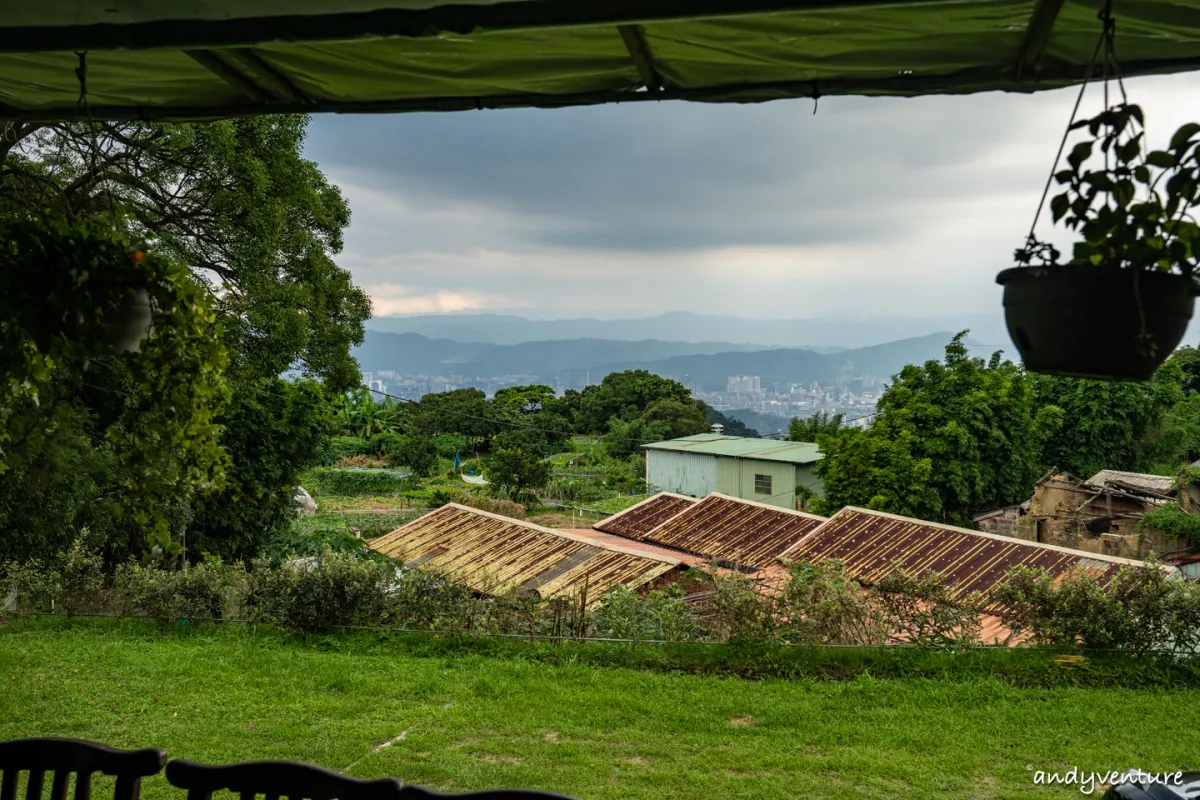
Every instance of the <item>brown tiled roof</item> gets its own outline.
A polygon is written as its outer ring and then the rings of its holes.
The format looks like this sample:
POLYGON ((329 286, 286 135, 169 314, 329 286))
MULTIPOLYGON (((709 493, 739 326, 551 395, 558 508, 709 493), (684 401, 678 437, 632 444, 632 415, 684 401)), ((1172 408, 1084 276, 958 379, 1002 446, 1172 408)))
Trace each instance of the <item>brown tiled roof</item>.
POLYGON ((592 603, 608 589, 619 584, 639 587, 681 566, 681 560, 665 553, 631 547, 637 543, 600 541, 566 531, 552 529, 451 503, 370 542, 371 549, 402 561, 408 566, 434 568, 484 594, 501 594, 508 591, 535 591, 544 597, 579 593, 585 586, 592 603))
MULTIPOLYGON (((1088 569, 1099 575, 1111 575, 1122 565, 1144 563, 949 526, 851 507, 846 507, 781 555, 784 560, 817 562, 833 558, 842 560, 849 575, 865 585, 872 585, 899 567, 920 573, 931 570, 942 576, 955 597, 978 591, 986 598, 1015 565, 1045 568, 1051 575, 1061 576, 1074 568, 1088 569)), ((992 601, 987 608, 988 613, 999 613, 1003 607, 992 601)))
POLYGON ((646 533, 671 518, 697 504, 699 500, 674 493, 663 492, 654 495, 625 510, 592 525, 596 530, 633 539, 643 538, 646 533))
POLYGON ((645 533, 644 540, 714 560, 723 565, 730 564, 745 568, 760 569, 772 565, 777 557, 808 533, 826 521, 823 517, 731 497, 715 493, 645 533))

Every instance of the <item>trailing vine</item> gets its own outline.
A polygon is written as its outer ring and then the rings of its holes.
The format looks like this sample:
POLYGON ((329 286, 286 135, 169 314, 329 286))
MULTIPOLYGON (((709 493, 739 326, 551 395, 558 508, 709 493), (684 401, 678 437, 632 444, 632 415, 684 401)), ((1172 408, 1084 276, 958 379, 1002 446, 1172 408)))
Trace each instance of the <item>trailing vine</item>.
POLYGON ((38 403, 52 379, 79 388, 100 358, 121 369, 127 383, 121 415, 105 432, 123 462, 126 485, 122 487, 135 521, 146 526, 150 542, 172 550, 162 503, 183 493, 219 487, 228 457, 218 443, 219 427, 214 420, 230 398, 223 374, 228 357, 216 331, 216 317, 207 296, 185 268, 143 249, 110 223, 68 219, 49 213, 35 218, 0 220, 0 474, 37 450, 68 408, 62 401, 36 415, 16 413, 38 403), (138 353, 113 353, 112 334, 130 300, 144 289, 150 298, 152 327, 138 353))
POLYGON ((1145 514, 1140 521, 1138 525, 1139 530, 1146 528, 1154 529, 1160 531, 1169 537, 1185 541, 1191 547, 1200 547, 1200 517, 1189 513, 1180 507, 1176 502, 1172 501, 1145 514))

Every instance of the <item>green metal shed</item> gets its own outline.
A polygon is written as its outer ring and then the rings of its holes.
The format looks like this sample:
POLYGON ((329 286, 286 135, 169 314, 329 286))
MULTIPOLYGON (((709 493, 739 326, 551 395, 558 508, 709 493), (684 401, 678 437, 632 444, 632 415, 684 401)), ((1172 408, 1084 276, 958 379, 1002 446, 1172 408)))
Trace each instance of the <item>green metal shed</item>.
POLYGON ((727 436, 715 433, 707 433, 645 445, 647 482, 658 489, 694 497, 704 497, 713 492, 791 509, 796 507, 796 486, 803 486, 821 497, 820 481, 812 472, 822 456, 816 444, 727 436))

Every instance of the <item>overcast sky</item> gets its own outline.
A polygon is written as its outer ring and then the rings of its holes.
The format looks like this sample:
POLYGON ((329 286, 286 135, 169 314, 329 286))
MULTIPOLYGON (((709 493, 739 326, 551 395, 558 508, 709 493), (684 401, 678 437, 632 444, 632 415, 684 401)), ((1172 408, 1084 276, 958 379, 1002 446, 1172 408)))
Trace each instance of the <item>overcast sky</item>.
MULTIPOLYGON (((307 152, 343 190, 352 207, 352 223, 340 261, 372 296, 377 316, 487 309, 540 317, 647 315, 672 310, 764 317, 930 316, 961 311, 1000 314, 1000 289, 993 281, 1027 231, 1077 90, 1027 95, 998 94, 910 99, 822 97, 815 116, 811 99, 755 105, 637 104, 557 110, 516 110, 380 116, 318 116, 311 126, 307 152)), ((1131 100, 1144 106, 1150 140, 1161 142, 1200 109, 1200 76, 1186 75, 1130 81, 1131 100)), ((1083 110, 1098 111, 1100 91, 1091 89, 1083 110)))

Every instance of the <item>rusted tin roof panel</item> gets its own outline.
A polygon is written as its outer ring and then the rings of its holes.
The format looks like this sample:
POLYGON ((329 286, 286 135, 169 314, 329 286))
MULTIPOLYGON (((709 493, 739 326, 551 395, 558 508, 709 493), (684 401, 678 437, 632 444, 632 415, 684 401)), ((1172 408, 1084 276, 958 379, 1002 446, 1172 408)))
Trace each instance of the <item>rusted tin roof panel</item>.
MULTIPOLYGON (((1089 569, 1102 576, 1112 574, 1122 565, 1143 563, 1068 549, 855 508, 846 507, 780 556, 787 560, 817 562, 834 558, 843 560, 848 574, 866 586, 874 584, 899 567, 919 573, 932 570, 943 577, 954 596, 963 596, 976 591, 987 597, 1013 567, 1020 565, 1044 569, 1054 576, 1061 576, 1074 568, 1089 569)), ((987 608, 988 613, 999 613, 1004 607, 992 601, 987 608)))
POLYGON ((649 531, 700 502, 694 498, 667 492, 663 492, 654 495, 625 510, 592 525, 596 530, 633 539, 641 539, 649 531))
POLYGON ((1111 485, 1125 485, 1143 489, 1161 494, 1172 494, 1177 488, 1177 478, 1170 476, 1163 476, 1114 470, 1102 470, 1085 482, 1090 485, 1100 487, 1111 485))
POLYGON ((578 593, 586 587, 589 599, 593 601, 618 583, 638 587, 679 567, 680 560, 656 553, 643 553, 604 541, 592 541, 582 536, 451 504, 432 512, 370 542, 371 549, 412 565, 441 571, 484 594, 501 594, 508 591, 535 591, 545 597, 578 593))
POLYGON ((827 520, 818 516, 730 497, 715 493, 646 533, 643 538, 656 544, 743 567, 761 569, 772 565, 777 557, 827 520))

